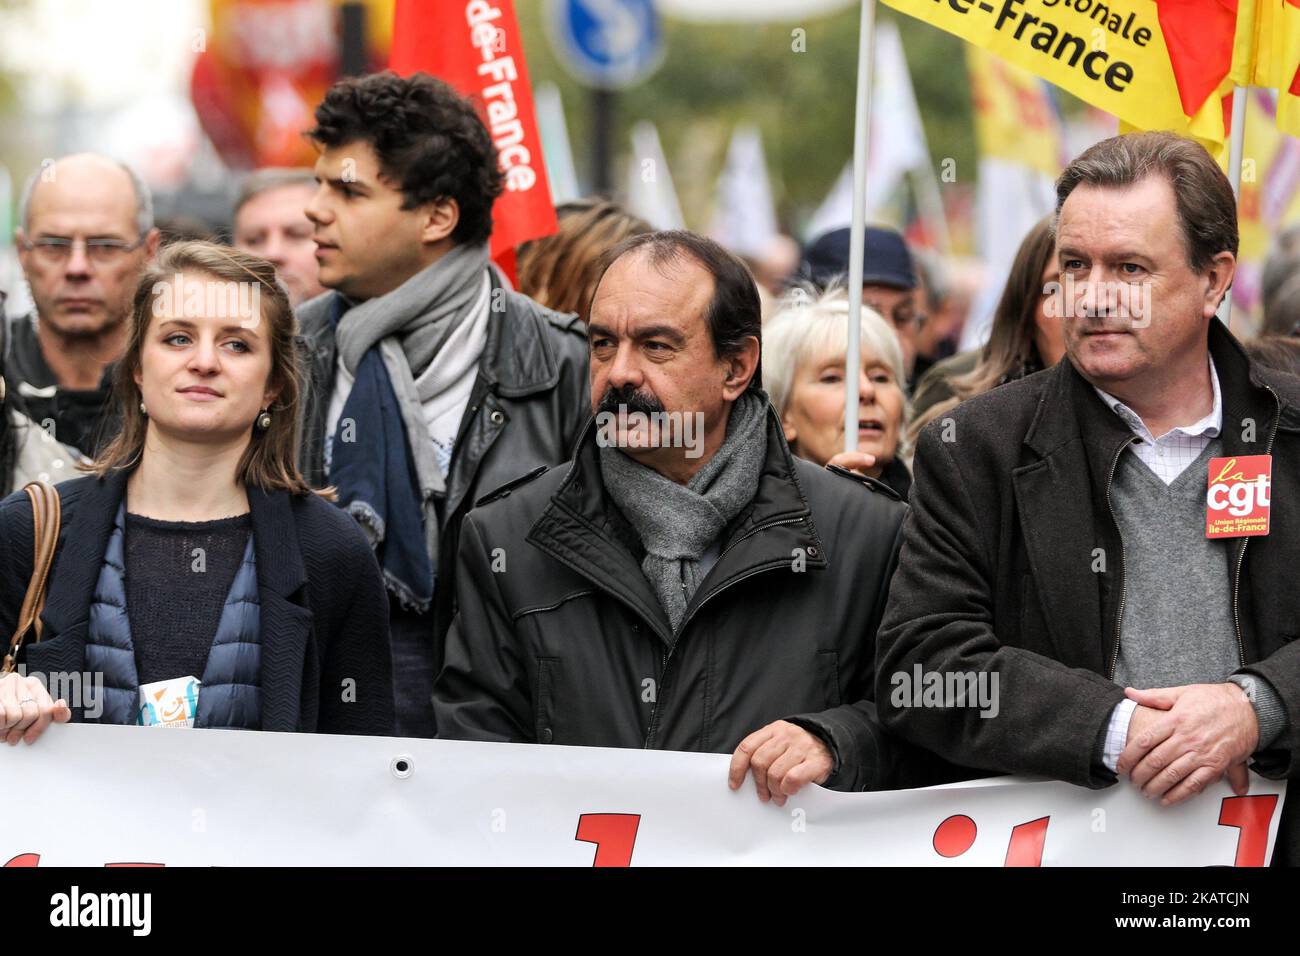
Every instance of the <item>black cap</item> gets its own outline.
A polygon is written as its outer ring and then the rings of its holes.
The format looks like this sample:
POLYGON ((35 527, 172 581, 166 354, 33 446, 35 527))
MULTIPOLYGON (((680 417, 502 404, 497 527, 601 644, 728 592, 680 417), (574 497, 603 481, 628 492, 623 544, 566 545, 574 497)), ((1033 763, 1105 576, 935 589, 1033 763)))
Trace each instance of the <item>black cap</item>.
MULTIPOLYGON (((890 228, 866 225, 864 233, 864 261, 863 284, 874 284, 903 289, 912 289, 918 286, 911 256, 900 233, 890 228)), ((800 273, 818 286, 824 288, 837 277, 847 278, 849 270, 850 242, 850 228, 841 228, 826 233, 817 238, 806 248, 800 273)))

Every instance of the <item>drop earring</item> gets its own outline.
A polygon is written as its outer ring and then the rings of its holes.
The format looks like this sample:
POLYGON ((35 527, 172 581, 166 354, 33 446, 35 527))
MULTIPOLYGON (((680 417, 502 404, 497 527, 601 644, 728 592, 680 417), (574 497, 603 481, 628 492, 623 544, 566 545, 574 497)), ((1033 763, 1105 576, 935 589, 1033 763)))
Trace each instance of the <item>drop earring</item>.
POLYGON ((141 400, 139 404, 139 409, 142 415, 147 416, 148 414, 147 409, 143 400, 141 400))

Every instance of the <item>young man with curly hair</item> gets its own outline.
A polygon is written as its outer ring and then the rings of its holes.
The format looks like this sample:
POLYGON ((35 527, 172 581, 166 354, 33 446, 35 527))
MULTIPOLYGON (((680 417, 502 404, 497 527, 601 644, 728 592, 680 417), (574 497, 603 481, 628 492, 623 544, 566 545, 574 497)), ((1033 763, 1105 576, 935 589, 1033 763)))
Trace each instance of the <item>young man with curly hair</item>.
POLYGON ((301 453, 302 472, 313 485, 330 484, 372 540, 389 588, 398 734, 431 737, 435 732, 430 694, 454 607, 454 571, 460 521, 477 497, 530 470, 566 461, 588 413, 586 329, 575 316, 557 314, 506 288, 488 260, 492 205, 504 186, 496 148, 473 106, 446 84, 421 73, 405 79, 391 72, 342 80, 326 94, 308 134, 320 150, 315 169, 318 186, 305 211, 313 226, 320 283, 331 291, 298 307, 309 367, 301 453))

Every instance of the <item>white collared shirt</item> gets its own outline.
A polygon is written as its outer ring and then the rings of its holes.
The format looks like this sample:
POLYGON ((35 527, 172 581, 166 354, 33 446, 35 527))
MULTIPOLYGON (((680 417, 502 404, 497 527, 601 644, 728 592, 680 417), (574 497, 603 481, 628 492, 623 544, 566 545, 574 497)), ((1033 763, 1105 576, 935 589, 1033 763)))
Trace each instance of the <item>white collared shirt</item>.
POLYGON ((1168 486, 1201 454, 1212 439, 1219 436, 1222 425, 1222 401, 1219 381, 1212 357, 1209 357, 1209 366, 1213 397, 1212 408, 1208 414, 1193 424, 1175 427, 1158 438, 1153 435, 1139 416, 1120 400, 1099 388, 1093 387, 1105 403, 1132 431, 1141 441, 1130 444, 1129 449, 1168 486))
MULTIPOLYGON (((1168 486, 1175 480, 1199 457, 1211 440, 1220 435, 1222 424, 1222 401, 1219 381, 1213 360, 1210 355, 1209 366, 1213 397, 1212 410, 1204 417, 1191 425, 1175 427, 1158 438, 1154 437, 1140 417, 1123 402, 1101 389, 1093 386, 1107 406, 1126 423, 1140 440, 1127 447, 1168 486)), ((1114 707, 1107 729, 1103 747, 1103 762, 1112 772, 1116 771, 1118 760, 1126 745, 1130 720, 1137 705, 1135 701, 1125 699, 1114 707)))

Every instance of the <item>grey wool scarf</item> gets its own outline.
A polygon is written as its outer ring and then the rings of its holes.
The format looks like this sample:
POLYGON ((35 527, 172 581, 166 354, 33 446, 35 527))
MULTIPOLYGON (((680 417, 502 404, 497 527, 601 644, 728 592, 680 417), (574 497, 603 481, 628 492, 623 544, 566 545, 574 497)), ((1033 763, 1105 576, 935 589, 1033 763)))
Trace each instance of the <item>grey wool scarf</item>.
POLYGON ((745 392, 732 406, 723 445, 684 486, 639 463, 614 447, 602 446, 599 451, 603 483, 607 492, 638 534, 646 552, 641 567, 668 616, 674 632, 680 627, 691 599, 702 580, 700 557, 754 496, 767 451, 767 399, 754 390, 745 392))
MULTIPOLYGON (((393 290, 350 307, 339 320, 336 331, 336 344, 341 361, 354 377, 365 353, 377 345, 398 404, 419 489, 425 545, 436 574, 439 549, 439 522, 436 510, 436 496, 445 490, 445 482, 424 417, 423 403, 436 399, 451 383, 432 377, 417 390, 415 381, 427 368, 450 335, 469 318, 480 291, 489 260, 488 243, 475 246, 459 245, 393 290)), ((374 543, 385 538, 384 520, 368 512, 362 501, 350 509, 374 543)))

